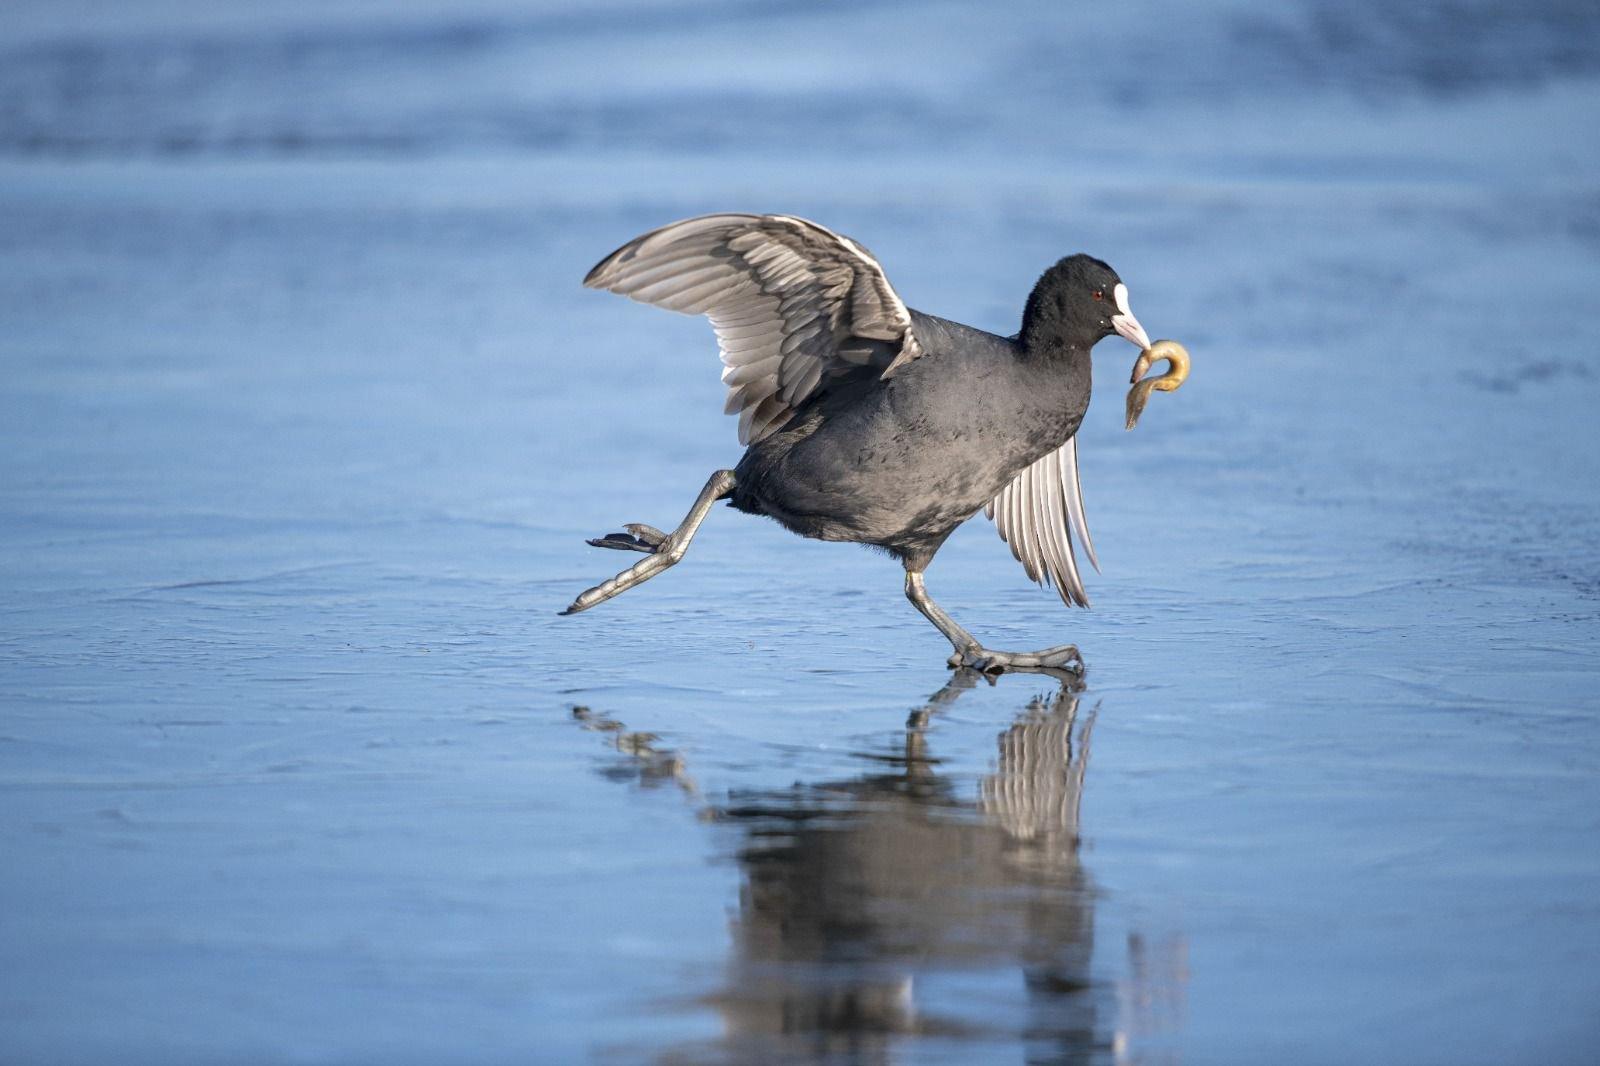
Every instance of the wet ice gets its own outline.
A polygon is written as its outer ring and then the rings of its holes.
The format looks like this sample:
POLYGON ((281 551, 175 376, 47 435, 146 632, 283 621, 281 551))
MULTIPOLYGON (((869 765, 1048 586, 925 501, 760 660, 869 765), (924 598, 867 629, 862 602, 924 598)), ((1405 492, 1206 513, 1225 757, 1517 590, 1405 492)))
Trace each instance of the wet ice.
POLYGON ((976 1055, 1260 1061, 1311 1051, 1412 1061, 1582 1060, 1594 1046, 1599 556, 1593 476, 1597 266, 1592 13, 1554 4, 1518 10, 1232 4, 1202 12, 1136 4, 1087 29, 1071 11, 653 5, 645 15, 415 4, 393 9, 23 6, 0 68, 0 786, 1 1045, 9 1056, 146 1060, 734 1057, 747 1046, 965 1062, 976 1055), (906 730, 946 679, 940 638, 905 605, 892 562, 718 509, 674 573, 578 619, 553 614, 614 562, 581 543, 629 519, 671 524, 710 472, 737 457, 707 325, 579 289, 594 259, 648 226, 710 209, 778 209, 817 218, 870 246, 909 303, 1007 334, 1040 267, 1078 248, 1114 261, 1147 327, 1190 347, 1194 376, 1135 434, 1120 429, 1127 357, 1102 358, 1082 443, 1084 490, 1101 562, 1093 611, 1069 613, 1030 584, 982 518, 957 533, 928 578, 952 612, 1009 647, 1076 642, 1091 671, 1073 722, 1093 735, 1041 771, 1064 791, 1084 766, 1074 823, 1043 846, 990 803, 1008 737, 1050 713, 1054 692, 1035 678, 975 686, 906 730), (917 833, 970 857, 968 871, 941 860, 922 916, 876 877, 917 833), (821 890, 787 947, 764 922, 821 890), (1062 934, 1034 938, 1051 959, 1019 959, 1024 913, 1062 934), (797 1025, 772 1035, 776 1001, 797 1025))

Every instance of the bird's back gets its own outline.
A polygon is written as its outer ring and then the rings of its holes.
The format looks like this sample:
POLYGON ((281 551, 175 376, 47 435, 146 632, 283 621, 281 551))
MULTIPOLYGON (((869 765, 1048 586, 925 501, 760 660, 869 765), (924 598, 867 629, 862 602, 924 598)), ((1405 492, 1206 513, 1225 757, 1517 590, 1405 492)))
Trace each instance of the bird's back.
POLYGON ((1075 433, 1088 403, 1088 356, 1076 363, 1026 361, 1013 340, 913 310, 913 331, 926 354, 882 381, 872 374, 852 375, 815 398, 784 431, 751 447, 739 465, 735 507, 773 516, 803 536, 874 543, 906 555, 935 549, 954 528, 985 504, 1024 467, 1075 433))

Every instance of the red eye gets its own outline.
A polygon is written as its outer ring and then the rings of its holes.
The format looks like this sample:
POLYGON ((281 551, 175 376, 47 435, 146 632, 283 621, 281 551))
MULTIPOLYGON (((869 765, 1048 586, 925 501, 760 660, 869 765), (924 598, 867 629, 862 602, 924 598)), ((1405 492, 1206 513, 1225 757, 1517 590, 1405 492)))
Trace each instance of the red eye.
POLYGON ((1097 301, 1103 300, 1104 296, 1103 290, 1097 289, 1091 292, 1092 298, 1097 301))

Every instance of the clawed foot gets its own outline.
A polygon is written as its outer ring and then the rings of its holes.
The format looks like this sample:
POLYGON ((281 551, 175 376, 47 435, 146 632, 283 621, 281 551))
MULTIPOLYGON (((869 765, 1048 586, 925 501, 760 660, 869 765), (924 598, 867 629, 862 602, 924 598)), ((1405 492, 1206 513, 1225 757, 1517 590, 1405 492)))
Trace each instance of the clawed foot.
POLYGON ((683 555, 683 549, 670 535, 646 524, 632 523, 623 528, 627 530, 587 541, 594 546, 643 552, 649 556, 610 579, 581 593, 569 607, 558 613, 566 615, 578 613, 605 601, 640 583, 673 564, 683 555))
POLYGON ((666 541, 668 535, 652 526, 640 523, 631 523, 624 526, 625 532, 612 533, 600 538, 589 539, 587 543, 593 546, 624 550, 632 550, 652 554, 656 553, 666 541))
POLYGON ((568 615, 586 610, 644 582, 673 566, 682 559, 695 533, 715 502, 730 495, 735 488, 735 476, 731 470, 718 470, 709 478, 681 523, 670 534, 645 524, 636 523, 625 525, 625 531, 590 540, 589 544, 600 547, 642 552, 646 557, 609 579, 579 595, 561 614, 568 615))
POLYGON ((987 650, 979 646, 960 647, 949 657, 948 664, 951 669, 973 669, 992 679, 1008 671, 1062 673, 1081 678, 1085 672, 1085 665, 1076 645, 1063 645, 1036 652, 1020 653, 987 650))

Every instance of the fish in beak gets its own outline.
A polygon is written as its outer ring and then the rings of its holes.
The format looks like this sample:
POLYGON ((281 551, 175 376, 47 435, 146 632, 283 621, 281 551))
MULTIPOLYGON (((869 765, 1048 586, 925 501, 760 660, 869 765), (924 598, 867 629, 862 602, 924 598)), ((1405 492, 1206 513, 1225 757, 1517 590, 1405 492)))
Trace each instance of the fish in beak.
POLYGON ((1153 391, 1176 391, 1190 375, 1190 356, 1186 349, 1176 341, 1165 339, 1146 345, 1134 365, 1131 376, 1132 386, 1128 393, 1126 403, 1126 429, 1133 430, 1153 391), (1153 364, 1163 360, 1168 361, 1169 369, 1157 378, 1144 377, 1153 364))

